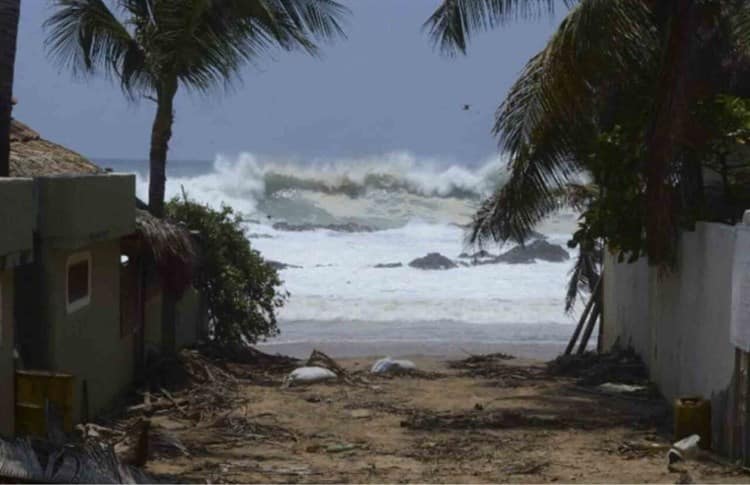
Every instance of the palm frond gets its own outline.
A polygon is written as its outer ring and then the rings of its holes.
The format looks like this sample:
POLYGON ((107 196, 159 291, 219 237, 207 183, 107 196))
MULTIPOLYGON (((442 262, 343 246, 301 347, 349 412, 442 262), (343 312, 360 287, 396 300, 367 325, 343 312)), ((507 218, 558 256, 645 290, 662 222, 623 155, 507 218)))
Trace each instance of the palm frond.
POLYGON ((54 7, 56 11, 45 23, 45 27, 50 28, 51 32, 47 39, 47 46, 53 56, 57 57, 61 63, 71 64, 76 69, 91 70, 104 64, 109 67, 113 59, 118 59, 126 49, 131 36, 102 0, 56 0, 54 7))
POLYGON ((564 203, 560 193, 577 180, 578 174, 585 169, 587 149, 597 135, 597 121, 606 95, 619 85, 619 76, 627 73, 629 79, 637 80, 647 72, 657 57, 658 41, 649 10, 641 0, 587 0, 572 9, 544 50, 530 60, 497 112, 493 132, 499 139, 500 149, 509 155, 509 180, 477 212, 470 237, 471 242, 516 240, 522 242, 537 223, 564 203))
POLYGON ((126 27, 114 14, 102 0, 54 0, 55 13, 43 24, 50 30, 45 43, 49 55, 63 66, 72 68, 75 73, 86 74, 101 71, 104 75, 117 77, 121 81, 123 89, 127 91, 149 84, 148 80, 143 78, 148 74, 144 71, 145 55, 126 27))
POLYGON ((341 26, 348 9, 331 0, 183 0, 158 3, 153 14, 159 29, 158 37, 155 41, 162 53, 162 63, 170 68, 186 86, 203 91, 210 89, 217 84, 230 82, 237 76, 242 65, 247 61, 251 61, 267 50, 277 47, 287 50, 301 49, 311 54, 318 54, 317 39, 331 40, 344 34, 341 26))
MULTIPOLYGON (((521 18, 531 18, 554 14, 555 0, 443 0, 439 6, 424 24, 434 45, 444 54, 453 55, 466 52, 468 41, 475 33, 495 28, 510 20, 521 18)), ((578 2, 576 0, 565 0, 565 5, 570 6, 578 2)))
POLYGON ((283 12, 291 21, 299 32, 303 33, 308 39, 333 40, 346 36, 342 27, 343 21, 351 12, 348 8, 333 0, 275 0, 279 6, 276 10, 283 12))

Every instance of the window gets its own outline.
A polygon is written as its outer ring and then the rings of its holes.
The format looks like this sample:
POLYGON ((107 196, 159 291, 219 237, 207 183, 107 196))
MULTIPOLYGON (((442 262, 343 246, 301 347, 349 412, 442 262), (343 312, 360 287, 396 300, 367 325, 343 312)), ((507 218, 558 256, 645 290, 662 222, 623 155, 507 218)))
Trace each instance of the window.
POLYGON ((66 276, 66 304, 68 313, 74 312, 84 307, 90 303, 91 283, 91 254, 87 252, 72 255, 68 258, 66 276))

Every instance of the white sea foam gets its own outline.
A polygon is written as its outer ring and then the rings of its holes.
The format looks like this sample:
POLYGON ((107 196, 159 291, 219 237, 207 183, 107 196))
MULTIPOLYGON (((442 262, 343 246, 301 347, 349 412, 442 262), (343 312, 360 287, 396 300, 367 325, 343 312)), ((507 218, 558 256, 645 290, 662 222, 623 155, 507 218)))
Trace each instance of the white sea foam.
MULTIPOLYGON (((573 319, 562 312, 564 287, 570 264, 540 262, 533 265, 491 265, 431 271, 415 269, 408 266, 409 262, 430 252, 437 252, 455 259, 463 249, 463 231, 457 227, 414 222, 402 228, 363 234, 338 233, 329 231, 290 233, 267 231, 276 238, 253 240, 253 245, 269 258, 302 267, 282 270, 282 276, 292 297, 280 315, 284 320, 307 320, 353 322, 417 322, 448 321, 487 325, 526 323, 570 323, 573 319), (403 263, 400 268, 374 268, 379 263, 403 263)), ((552 237, 551 242, 564 243, 564 237, 552 237)))
MULTIPOLYGON (((443 271, 425 271, 408 267, 409 261, 435 251, 455 260, 464 249, 464 232, 458 225, 468 223, 479 202, 504 178, 503 162, 495 157, 474 168, 454 166, 401 153, 360 159, 305 162, 264 160, 250 153, 234 158, 218 157, 210 172, 168 179, 167 196, 180 195, 183 185, 191 197, 216 207, 227 204, 258 222, 247 222, 247 233, 264 234, 272 238, 253 238, 251 244, 267 258, 302 267, 281 270, 285 287, 292 296, 279 314, 282 335, 276 341, 447 341, 563 341, 574 318, 563 311, 564 290, 570 263, 504 264, 459 268, 443 271), (271 223, 280 222, 325 224, 356 221, 382 230, 362 233, 342 233, 325 230, 290 232, 274 230, 271 223), (382 263, 402 263, 403 267, 386 269, 373 267, 382 263)), ((557 214, 540 227, 554 243, 564 245, 575 226, 575 213, 557 214)), ((146 180, 138 178, 139 195, 146 195, 146 180)), ((490 248, 497 254, 502 248, 490 248)))

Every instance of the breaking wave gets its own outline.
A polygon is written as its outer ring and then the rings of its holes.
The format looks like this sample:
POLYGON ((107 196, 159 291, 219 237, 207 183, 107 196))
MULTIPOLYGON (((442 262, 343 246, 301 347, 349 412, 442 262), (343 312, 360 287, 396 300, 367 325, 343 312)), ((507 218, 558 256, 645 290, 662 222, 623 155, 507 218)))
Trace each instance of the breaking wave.
MULTIPOLYGON (((167 196, 180 196, 182 186, 186 187, 190 196, 216 206, 225 203, 251 217, 269 217, 294 223, 320 223, 359 222, 379 228, 402 226, 412 219, 440 222, 464 223, 480 200, 502 181, 504 176, 504 162, 497 156, 473 167, 450 165, 435 159, 420 158, 408 153, 398 153, 354 159, 295 161, 267 160, 250 153, 243 153, 236 157, 220 156, 201 173, 180 173, 179 166, 167 180, 167 196)), ((146 179, 142 174, 138 180, 139 194, 146 196, 146 179)))

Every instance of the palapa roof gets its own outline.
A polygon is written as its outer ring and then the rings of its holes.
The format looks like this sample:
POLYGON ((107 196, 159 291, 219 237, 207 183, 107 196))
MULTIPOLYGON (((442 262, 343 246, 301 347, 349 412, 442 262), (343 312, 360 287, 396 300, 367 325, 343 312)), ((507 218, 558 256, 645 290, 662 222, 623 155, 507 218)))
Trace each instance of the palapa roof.
MULTIPOLYGON (((44 139, 35 131, 17 120, 12 120, 10 136, 10 177, 33 177, 57 175, 96 174, 108 173, 104 169, 79 154, 60 145, 44 139)), ((195 254, 190 233, 180 226, 155 217, 141 208, 137 208, 135 212, 136 226, 136 235, 144 240, 167 285, 179 292, 190 282, 195 254)))
POLYGON ((102 173, 106 171, 81 155, 62 146, 44 139, 35 131, 24 124, 14 119, 11 123, 10 136, 10 175, 16 177, 32 177, 50 175, 79 174, 90 174, 102 173))
POLYGON ((144 240, 150 251, 152 257, 158 268, 164 282, 173 292, 180 294, 192 282, 193 268, 196 256, 190 233, 184 228, 155 217, 145 210, 136 208, 136 232, 144 240))

